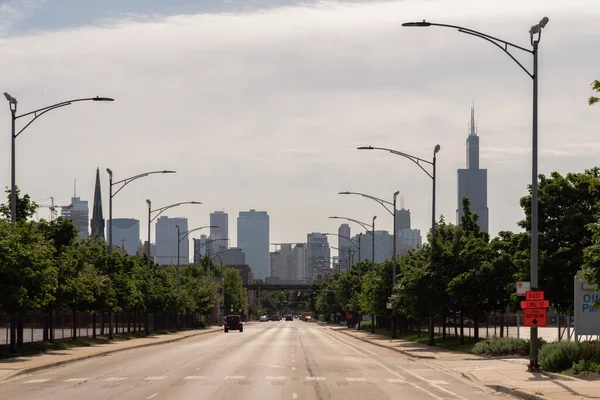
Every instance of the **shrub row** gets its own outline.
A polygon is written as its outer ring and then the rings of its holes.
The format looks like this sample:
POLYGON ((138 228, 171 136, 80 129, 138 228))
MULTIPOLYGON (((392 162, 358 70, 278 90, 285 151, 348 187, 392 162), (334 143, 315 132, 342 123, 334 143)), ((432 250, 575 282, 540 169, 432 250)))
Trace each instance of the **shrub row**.
POLYGON ((574 373, 578 373, 586 371, 600 373, 600 341, 592 341, 579 343, 562 341, 550 343, 542 347, 539 354, 539 363, 542 369, 553 372, 560 372, 573 368, 574 373))

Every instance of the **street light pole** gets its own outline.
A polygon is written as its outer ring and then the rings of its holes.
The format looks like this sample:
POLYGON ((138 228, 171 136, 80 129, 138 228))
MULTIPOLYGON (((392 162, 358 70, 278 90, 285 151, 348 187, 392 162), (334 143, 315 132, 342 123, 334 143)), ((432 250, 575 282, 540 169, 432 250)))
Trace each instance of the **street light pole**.
MULTIPOLYGON (((379 150, 386 151, 391 153, 408 159, 413 162, 432 179, 433 183, 432 204, 432 217, 431 240, 431 246, 433 250, 434 239, 435 232, 436 210, 435 212, 436 196, 436 155, 441 149, 439 144, 434 147, 432 162, 403 152, 402 152, 387 148, 368 146, 357 147, 360 150, 379 150), (428 172, 423 166, 422 163, 432 165, 432 173, 428 172)), ((431 346, 435 345, 433 327, 434 317, 432 313, 429 318, 429 345, 431 346)), ((432 258, 431 262, 433 266, 433 251, 431 253, 432 258)))
MULTIPOLYGON (((529 29, 531 50, 475 30, 454 25, 426 22, 428 21, 403 23, 402 26, 409 27, 426 27, 435 26, 456 29, 460 32, 486 40, 502 50, 533 80, 532 92, 532 168, 531 201, 531 252, 530 281, 532 289, 537 289, 539 285, 538 280, 538 234, 539 222, 538 199, 538 46, 541 39, 542 31, 549 21, 548 17, 544 17, 529 29), (533 69, 531 73, 510 52, 509 48, 523 51, 532 55, 533 61, 533 69)), ((539 370, 538 360, 537 327, 531 327, 530 332, 530 343, 531 341, 529 371, 539 370)))
POLYGON ((176 173, 176 171, 170 170, 155 171, 151 171, 132 176, 130 177, 113 183, 113 171, 109 168, 105 168, 109 176, 109 216, 108 235, 109 251, 109 255, 112 255, 113 237, 113 228, 112 224, 113 220, 112 216, 113 202, 113 197, 121 191, 126 185, 135 180, 154 174, 165 174, 176 173), (113 185, 122 185, 116 190, 113 194, 113 185))
MULTIPOLYGON (((194 204, 199 205, 203 203, 194 201, 176 203, 163 207, 152 210, 151 200, 147 199, 146 200, 148 207, 148 216, 147 239, 147 249, 148 253, 147 262, 147 268, 149 273, 151 266, 151 257, 150 252, 151 248, 150 244, 151 234, 151 223, 166 210, 183 205, 190 204, 194 204), (157 213, 153 218, 152 213, 157 213)), ((146 333, 149 334, 149 316, 148 307, 146 307, 146 333)))
POLYGON ((38 118, 47 112, 59 108, 70 105, 75 102, 88 101, 114 101, 114 99, 105 97, 82 98, 65 101, 48 106, 32 111, 23 114, 17 115, 17 106, 18 102, 16 98, 5 92, 4 95, 9 104, 9 108, 11 112, 11 188, 10 197, 11 221, 12 223, 16 222, 17 213, 16 202, 16 138, 38 118), (33 116, 31 120, 18 132, 16 132, 16 120, 27 116, 33 116))
MULTIPOLYGON (((176 225, 177 231, 177 241, 178 239, 177 248, 177 279, 179 283, 180 277, 180 243, 188 237, 190 233, 203 229, 208 228, 219 228, 219 226, 210 225, 206 226, 203 226, 189 230, 184 232, 180 232, 180 228, 179 225, 176 225)), ((189 260, 188 258, 188 262, 189 264, 189 260)))
MULTIPOLYGON (((345 192, 340 192, 337 194, 349 195, 347 194, 357 195, 374 200, 384 207, 393 217, 393 230, 394 228, 393 237, 393 261, 392 284, 392 293, 389 295, 393 294, 393 288, 395 284, 396 279, 397 263, 397 256, 396 245, 397 239, 396 216, 396 209, 397 197, 400 191, 396 191, 393 196, 393 203, 367 194, 356 192, 351 192, 347 191, 345 192), (392 210, 389 209, 388 206, 392 206, 392 210)), ((396 338, 396 334, 395 313, 394 309, 392 309, 392 338, 396 338)))
MULTIPOLYGON (((335 216, 331 216, 330 219, 342 219, 350 221, 358 224, 363 227, 363 229, 371 234, 373 238, 372 247, 373 247, 372 262, 372 271, 374 271, 374 258, 375 238, 374 240, 375 235, 374 228, 376 216, 373 217, 372 224, 372 229, 373 230, 369 231, 370 226, 366 223, 352 218, 335 216)), ((360 240, 362 235, 362 231, 359 235, 359 280, 361 279, 360 252, 360 240)), ((374 332, 374 315, 372 315, 372 332, 374 332)), ((359 318, 358 326, 358 330, 360 330, 360 320, 359 318)))
MULTIPOLYGON (((372 264, 371 266, 372 278, 374 278, 375 270, 374 271, 375 261, 375 221, 377 217, 373 215, 372 224, 372 264)), ((372 320, 371 329, 371 333, 375 333, 375 316, 373 312, 372 315, 371 322, 372 320)))

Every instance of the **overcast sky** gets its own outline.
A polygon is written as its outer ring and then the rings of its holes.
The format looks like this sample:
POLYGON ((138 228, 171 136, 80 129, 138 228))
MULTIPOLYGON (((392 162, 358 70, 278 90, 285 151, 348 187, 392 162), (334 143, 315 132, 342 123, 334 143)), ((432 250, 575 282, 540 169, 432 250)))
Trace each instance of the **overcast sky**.
MULTIPOLYGON (((593 0, 536 0, 356 1, 350 2, 274 0, 201 1, 115 0, 0 0, 0 87, 18 99, 20 113, 68 99, 98 95, 114 97, 115 103, 78 103, 42 116, 17 139, 17 185, 36 201, 47 204, 51 195, 61 204, 69 204, 75 178, 79 197, 92 201, 96 166, 101 168, 105 217, 108 213, 107 166, 114 171, 116 181, 148 170, 177 169, 177 175, 152 176, 132 183, 114 198, 114 216, 140 218, 144 234, 147 221, 145 198, 150 198, 157 207, 181 201, 202 201, 202 206, 183 206, 165 215, 189 217, 189 229, 208 224, 209 212, 222 209, 230 214, 230 238, 236 243, 236 220, 239 210, 267 210, 271 217, 271 242, 303 242, 310 231, 336 231, 339 221, 326 218, 334 214, 367 221, 378 214, 377 228, 391 230, 392 218, 378 204, 359 197, 337 195, 338 190, 362 192, 388 199, 399 189, 412 213, 413 227, 426 231, 431 222, 431 180, 411 161, 386 153, 355 150, 362 145, 388 147, 429 159, 436 143, 441 145, 438 161, 438 212, 454 223, 457 204, 457 169, 465 167, 465 143, 471 103, 475 104, 481 147, 481 168, 487 168, 491 234, 504 230, 517 230, 516 222, 524 216, 518 202, 531 180, 531 80, 509 57, 487 42, 446 28, 401 28, 401 22, 424 19, 469 27, 529 47, 529 28, 546 15, 550 20, 540 43, 540 173, 580 171, 595 166, 600 155, 600 108, 587 106, 592 79, 600 79, 600 2, 593 0)), ((5 134, 0 135, 0 185, 10 186, 10 120, 7 106, 0 108, 0 118, 5 134)), ((516 53, 528 68, 532 56, 516 53)), ((40 217, 49 218, 48 208, 39 210, 40 217)))

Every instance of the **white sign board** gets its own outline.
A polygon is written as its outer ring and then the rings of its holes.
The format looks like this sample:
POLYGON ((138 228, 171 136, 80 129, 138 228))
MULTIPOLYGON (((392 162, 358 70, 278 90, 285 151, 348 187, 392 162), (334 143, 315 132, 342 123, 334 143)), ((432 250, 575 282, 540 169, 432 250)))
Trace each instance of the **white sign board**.
POLYGON ((391 310, 392 308, 392 303, 388 302, 387 304, 386 302, 386 309, 391 310))
POLYGON ((526 292, 531 291, 531 287, 530 282, 517 282, 517 290, 516 292, 517 296, 525 296, 526 294, 526 292))
POLYGON ((574 312, 575 320, 575 333, 578 335, 600 335, 600 308, 595 307, 594 303, 600 299, 600 291, 594 291, 592 286, 581 280, 576 276, 574 280, 575 298, 575 308, 574 312))

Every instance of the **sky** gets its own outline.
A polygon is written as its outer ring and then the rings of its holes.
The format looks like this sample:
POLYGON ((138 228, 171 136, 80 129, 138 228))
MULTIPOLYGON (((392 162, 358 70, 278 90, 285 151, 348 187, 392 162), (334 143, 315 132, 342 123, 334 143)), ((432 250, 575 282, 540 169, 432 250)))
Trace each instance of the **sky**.
MULTIPOLYGON (((379 204, 357 196, 340 196, 339 191, 361 192, 389 200, 398 189, 412 215, 412 225, 425 235, 431 223, 431 180, 411 161, 385 152, 355 150, 359 146, 387 147, 430 160, 434 146, 439 143, 438 164, 437 214, 456 223, 457 169, 465 167, 465 143, 471 106, 474 102, 481 147, 481 168, 488 168, 488 199, 491 235, 503 230, 519 230, 516 224, 524 215, 518 203, 531 181, 532 80, 504 52, 487 42, 447 28, 402 28, 401 22, 424 20, 468 27, 529 48, 529 28, 546 15, 550 20, 542 35, 539 53, 539 97, 540 174, 578 172, 596 165, 600 154, 598 131, 600 108, 587 106, 593 79, 600 79, 600 2, 593 0, 474 1, 470 0, 341 1, 247 0, 227 1, 89 0, 0 0, 0 88, 18 99, 19 114, 69 99, 100 95, 116 98, 114 103, 81 102, 43 115, 17 138, 17 185, 39 203, 69 204, 77 180, 77 196, 92 201, 96 168, 100 167, 105 218, 108 214, 108 176, 104 169, 111 168, 117 181, 148 170, 175 169, 178 174, 150 176, 131 183, 114 198, 114 216, 139 218, 143 234, 147 225, 146 198, 158 207, 184 201, 201 201, 202 205, 181 206, 162 215, 188 217, 190 229, 208 224, 211 211, 224 210, 230 214, 230 238, 236 243, 236 220, 239 210, 266 210, 270 215, 271 242, 303 242, 308 232, 335 232, 340 221, 327 218, 334 215, 368 221, 377 214, 377 229, 392 230, 392 218, 379 204)), ((8 106, 0 108, 0 121, 7 133, 0 136, 0 185, 10 186, 10 117, 8 106)), ((515 55, 529 69, 532 56, 518 51, 515 55)), ((41 207, 37 216, 49 219, 50 210, 41 207)))

